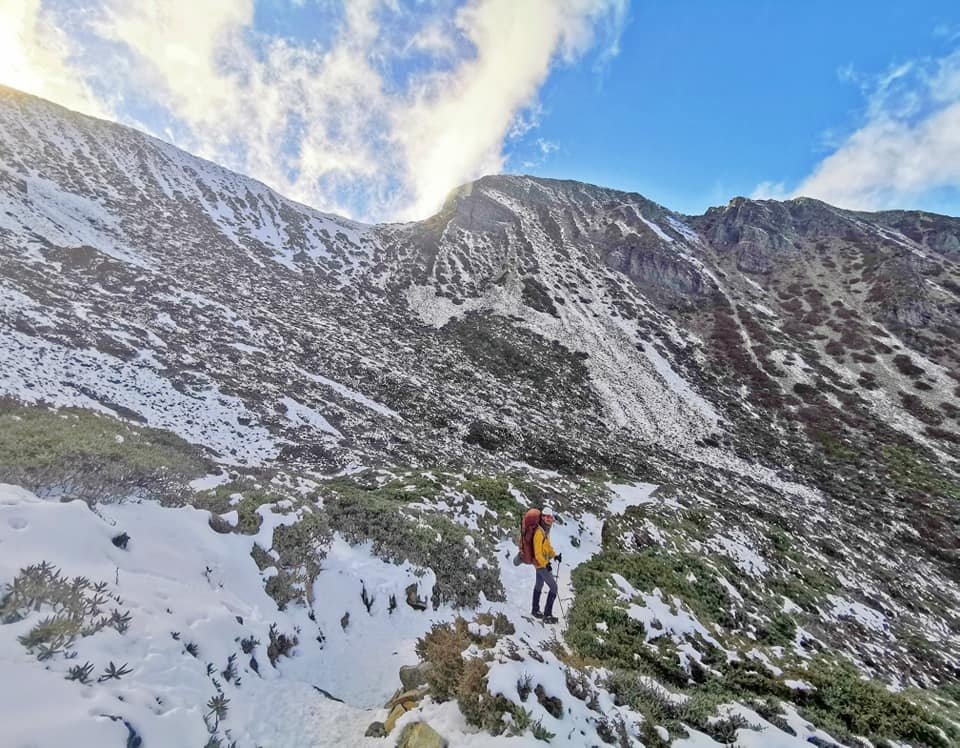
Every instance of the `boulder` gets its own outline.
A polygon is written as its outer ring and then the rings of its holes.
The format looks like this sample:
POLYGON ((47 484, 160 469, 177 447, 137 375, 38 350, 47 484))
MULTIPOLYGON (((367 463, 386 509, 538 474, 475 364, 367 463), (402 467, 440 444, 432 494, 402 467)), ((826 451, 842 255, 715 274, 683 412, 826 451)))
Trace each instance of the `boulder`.
POLYGON ((369 725, 365 733, 366 737, 380 738, 388 736, 383 722, 375 721, 369 725))
POLYGON ((414 666, 402 666, 399 671, 399 677, 404 690, 412 690, 420 687, 426 684, 428 675, 434 666, 428 662, 424 662, 414 666))
POLYGON ((427 601, 418 597, 418 586, 416 583, 412 583, 405 590, 407 604, 415 610, 423 611, 427 610, 427 601))
POLYGON ((425 722, 415 722, 407 725, 402 732, 397 743, 397 748, 447 748, 448 742, 442 737, 431 727, 425 722))

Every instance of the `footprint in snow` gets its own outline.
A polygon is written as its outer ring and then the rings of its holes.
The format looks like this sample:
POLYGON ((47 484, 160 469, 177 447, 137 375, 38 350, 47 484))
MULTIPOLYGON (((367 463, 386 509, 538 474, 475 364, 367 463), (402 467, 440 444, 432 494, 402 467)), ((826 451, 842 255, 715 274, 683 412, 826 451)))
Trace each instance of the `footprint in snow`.
POLYGON ((29 525, 29 521, 22 517, 14 516, 8 520, 8 523, 11 528, 15 530, 22 530, 26 529, 29 525))

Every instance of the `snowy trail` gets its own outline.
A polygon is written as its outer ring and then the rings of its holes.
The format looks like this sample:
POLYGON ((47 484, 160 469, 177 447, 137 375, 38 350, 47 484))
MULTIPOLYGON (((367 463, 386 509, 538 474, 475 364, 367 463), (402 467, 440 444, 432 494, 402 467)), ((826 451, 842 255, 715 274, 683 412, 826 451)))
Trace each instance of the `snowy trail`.
MULTIPOLYGON (((562 564, 553 563, 558 585, 558 598, 565 612, 573 601, 572 571, 600 551, 603 519, 596 514, 588 513, 579 518, 559 517, 551 530, 551 543, 556 551, 563 556, 562 564)), ((545 627, 539 623, 529 624, 533 585, 535 580, 533 567, 526 565, 514 566, 512 560, 516 552, 516 544, 510 540, 504 540, 498 547, 502 583, 507 594, 507 603, 492 606, 494 610, 505 613, 517 624, 519 631, 521 623, 527 624, 528 633, 543 632, 545 627)), ((606 507, 613 516, 621 514, 631 507, 650 502, 658 486, 651 484, 639 483, 634 485, 607 484, 616 496, 606 507)), ((554 614, 562 620, 559 625, 564 630, 566 622, 557 608, 554 614)))
MULTIPOLYGON (((551 531, 551 544, 563 557, 557 582, 559 603, 554 612, 561 620, 556 626, 544 625, 530 616, 535 574, 531 565, 514 566, 512 561, 517 549, 514 540, 504 540, 498 546, 498 559, 506 600, 481 606, 482 610, 505 614, 517 629, 510 638, 539 650, 544 662, 531 661, 491 663, 488 683, 491 693, 499 693, 523 707, 535 712, 535 719, 541 719, 544 727, 555 734, 549 745, 564 748, 583 748, 586 735, 595 734, 595 715, 582 703, 570 698, 566 686, 564 664, 542 646, 554 636, 563 638, 566 622, 560 610, 568 611, 573 598, 571 571, 600 551, 603 517, 589 512, 578 518, 559 516, 551 531), (563 719, 556 719, 541 709, 532 697, 524 704, 518 700, 516 683, 524 675, 529 675, 549 693, 561 696, 570 709, 563 719), (571 542, 576 537, 578 545, 571 542)), ((408 722, 426 720, 442 735, 457 735, 452 745, 468 748, 485 748, 489 746, 535 747, 544 745, 529 734, 518 737, 493 736, 467 725, 455 703, 435 704, 427 699, 421 709, 406 715, 397 722, 398 729, 408 722)), ((606 508, 613 514, 621 514, 630 507, 651 502, 658 485, 639 483, 634 485, 607 484, 615 496, 606 508)), ((601 709, 606 715, 627 714, 626 708, 616 706, 606 692, 601 692, 601 709)))
MULTIPOLYGON (((241 747, 294 748, 329 745, 392 745, 406 723, 424 720, 455 746, 542 746, 529 732, 519 737, 492 736, 467 724, 455 701, 435 705, 429 697, 401 718, 387 740, 362 737, 369 723, 387 717, 383 704, 399 688, 397 669, 417 661, 413 645, 434 624, 472 613, 445 608, 420 613, 406 606, 402 594, 411 580, 419 580, 421 595, 433 587, 434 576, 407 564, 394 565, 376 559, 369 544, 352 546, 335 536, 315 585, 314 621, 299 605, 280 612, 264 590, 262 577, 249 557, 254 542, 267 543, 275 527, 295 519, 261 507, 262 527, 257 535, 218 534, 209 529, 207 513, 188 507, 172 509, 148 502, 101 506, 94 512, 81 502, 47 502, 18 487, 0 485, 0 584, 10 584, 22 568, 45 560, 71 578, 84 575, 120 598, 115 607, 130 613, 129 627, 123 635, 111 627, 74 641, 74 660, 58 655, 41 663, 17 640, 52 612, 46 607, 0 625, 0 716, 4 746, 32 748, 71 744, 83 748, 124 744, 133 728, 147 746, 204 746, 209 736, 204 720, 218 691, 230 702, 217 734, 241 747), (300 638, 292 657, 280 657, 272 668, 266 653, 270 626, 275 623, 280 631, 300 638), (66 680, 69 668, 90 662, 95 668, 87 684, 66 680), (109 662, 130 668, 119 680, 103 678, 109 662), (127 549, 117 548, 111 540, 123 531, 130 535, 127 549), (223 673, 233 653, 240 681, 223 673), (242 654, 242 639, 257 638, 252 655, 242 654), (373 599, 369 612, 360 598, 360 581, 373 599), (346 703, 324 697, 318 687, 346 703), (397 597, 398 606, 390 611, 390 596, 397 597)), ((517 629, 510 637, 522 652, 532 649, 540 655, 516 661, 500 656, 489 663, 488 688, 519 704, 554 735, 552 747, 579 748, 596 733, 598 715, 568 692, 564 664, 543 646, 553 636, 563 637, 564 625, 546 626, 528 617, 533 580, 531 566, 513 566, 514 544, 506 539, 498 547, 498 561, 507 600, 479 605, 478 611, 504 612, 517 629), (553 718, 533 697, 520 703, 516 683, 525 675, 564 702, 562 719, 553 718)), ((572 597, 570 571, 600 551, 602 520, 598 513, 575 519, 561 516, 551 532, 554 546, 564 557, 558 581, 565 612, 572 597)), ((787 713, 799 736, 795 739, 770 727, 763 732, 739 731, 742 746, 800 746, 811 732, 794 712, 787 713)), ((653 500, 655 485, 615 486, 607 510, 618 512, 653 500)), ((602 687, 603 672, 590 673, 602 714, 636 724, 639 716, 618 705, 602 687)), ((698 732, 676 745, 695 748, 719 745, 698 732)), ((759 718, 744 712, 752 723, 763 724, 759 718)))
MULTIPOLYGON (((555 736, 548 743, 558 748, 581 748, 585 745, 603 744, 596 731, 598 714, 570 694, 566 679, 566 665, 543 646, 554 636, 563 638, 566 622, 559 610, 555 611, 561 619, 557 626, 545 626, 529 617, 535 573, 529 565, 513 566, 516 544, 506 539, 498 547, 498 562, 507 599, 502 603, 492 603, 482 609, 506 614, 517 629, 509 638, 538 650, 542 662, 528 657, 519 662, 501 657, 489 664, 488 687, 492 694, 500 694, 528 712, 555 736), (517 690, 518 681, 527 676, 544 688, 547 694, 561 698, 564 708, 562 719, 553 718, 533 697, 521 702, 517 690)), ((467 725, 455 702, 434 705, 428 697, 421 707, 403 716, 397 723, 397 730, 410 722, 425 720, 459 748, 483 748, 500 746, 534 748, 544 745, 528 732, 518 737, 494 736, 467 725)), ((560 517, 551 530, 551 543, 564 559, 558 580, 559 598, 566 613, 573 596, 570 572, 601 549, 602 517, 591 513, 575 519, 560 517), (579 539, 579 548, 570 543, 575 538, 579 539)), ((749 748, 801 748, 809 745, 808 738, 816 737, 828 744, 835 743, 830 735, 810 726, 791 706, 785 705, 785 718, 797 735, 792 736, 772 726, 753 711, 741 705, 725 707, 726 714, 741 714, 750 724, 760 726, 761 730, 740 729, 737 735, 737 744, 749 748)), ((656 485, 639 483, 632 485, 606 484, 614 495, 605 508, 610 515, 619 515, 631 507, 656 501, 656 485)), ((610 693, 602 688, 603 672, 593 672, 592 683, 597 692, 599 713, 610 719, 621 717, 626 725, 634 725, 643 718, 626 707, 616 705, 610 693)), ((701 732, 690 730, 687 738, 676 740, 670 744, 683 748, 719 748, 721 744, 701 732)), ((645 744, 635 735, 631 735, 631 745, 639 748, 645 744)), ((668 740, 667 730, 657 727, 662 739, 668 740)))

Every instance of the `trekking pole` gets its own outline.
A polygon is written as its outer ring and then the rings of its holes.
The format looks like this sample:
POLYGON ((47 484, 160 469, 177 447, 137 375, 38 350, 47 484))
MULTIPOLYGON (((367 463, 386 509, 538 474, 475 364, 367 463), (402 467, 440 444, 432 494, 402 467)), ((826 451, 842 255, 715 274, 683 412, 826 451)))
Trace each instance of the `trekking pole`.
POLYGON ((561 616, 565 622, 565 614, 559 592, 560 568, 561 564, 559 560, 557 563, 557 570, 556 581, 558 589, 557 602, 560 608, 561 616))

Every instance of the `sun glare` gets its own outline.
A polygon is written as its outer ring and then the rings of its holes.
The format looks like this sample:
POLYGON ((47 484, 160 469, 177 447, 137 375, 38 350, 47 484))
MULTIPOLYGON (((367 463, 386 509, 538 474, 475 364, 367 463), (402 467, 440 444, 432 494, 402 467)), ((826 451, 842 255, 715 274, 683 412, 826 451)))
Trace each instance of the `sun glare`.
POLYGON ((96 116, 108 116, 112 114, 91 93, 80 72, 71 65, 69 39, 41 6, 40 0, 0 0, 0 85, 5 85, 52 101, 72 109, 96 116))
POLYGON ((38 76, 29 68, 24 48, 25 24, 27 13, 26 3, 16 0, 0 0, 0 83, 23 90, 30 90, 36 85, 38 76))

